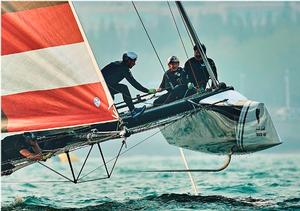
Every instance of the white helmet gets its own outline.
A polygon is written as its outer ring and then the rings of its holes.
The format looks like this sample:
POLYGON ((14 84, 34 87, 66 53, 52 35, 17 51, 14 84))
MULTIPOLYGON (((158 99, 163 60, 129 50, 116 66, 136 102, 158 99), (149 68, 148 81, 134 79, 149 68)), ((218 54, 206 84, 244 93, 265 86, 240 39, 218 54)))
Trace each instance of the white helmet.
POLYGON ((179 59, 175 56, 172 56, 168 58, 167 61, 168 64, 173 63, 179 63, 179 59))
POLYGON ((135 60, 136 60, 138 56, 137 55, 136 53, 132 52, 126 52, 125 54, 124 52, 122 59, 124 60, 122 61, 127 61, 128 59, 135 60))

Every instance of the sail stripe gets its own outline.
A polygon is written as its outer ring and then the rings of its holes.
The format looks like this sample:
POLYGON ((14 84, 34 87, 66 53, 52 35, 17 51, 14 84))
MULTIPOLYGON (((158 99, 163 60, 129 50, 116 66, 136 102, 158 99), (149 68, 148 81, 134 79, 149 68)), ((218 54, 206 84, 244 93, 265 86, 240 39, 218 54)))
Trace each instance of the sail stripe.
POLYGON ((104 122, 116 120, 112 113, 116 113, 115 108, 108 105, 108 101, 105 95, 105 92, 100 82, 96 83, 88 84, 78 86, 39 91, 28 92, 11 95, 2 96, 2 109, 8 119, 7 126, 7 131, 29 131, 81 125, 91 123, 104 122))
POLYGON ((81 42, 83 42, 83 39, 72 12, 69 4, 59 4, 54 6, 38 8, 10 13, 6 13, 2 15, 2 38, 1 36, 2 45, 1 54, 6 55, 28 51, 55 46, 64 45, 81 42))
POLYGON ((1 14, 16 12, 25 10, 29 10, 37 8, 53 6, 60 4, 66 4, 69 2, 63 1, 38 1, 34 2, 30 1, 2 1, 1 10, 1 14))
POLYGON ((2 46, 1 50, 2 56, 1 107, 3 115, 3 131, 10 133, 54 129, 118 121, 119 117, 101 73, 88 47, 88 41, 84 37, 83 31, 79 27, 80 21, 74 18, 75 12, 68 3, 57 4, 53 5, 42 4, 32 1, 22 8, 17 6, 15 11, 11 9, 3 9, 2 20, 2 46))
MULTIPOLYGON (((99 77, 92 64, 89 56, 86 52, 86 49, 83 43, 77 43, 68 45, 54 47, 21 53, 19 54, 13 54, 2 56, 2 70, 1 74, 2 80, 2 95, 13 94, 23 92, 58 88, 59 87, 67 87, 90 83, 99 82, 99 77)), ((101 82, 104 81, 103 77, 101 82)))

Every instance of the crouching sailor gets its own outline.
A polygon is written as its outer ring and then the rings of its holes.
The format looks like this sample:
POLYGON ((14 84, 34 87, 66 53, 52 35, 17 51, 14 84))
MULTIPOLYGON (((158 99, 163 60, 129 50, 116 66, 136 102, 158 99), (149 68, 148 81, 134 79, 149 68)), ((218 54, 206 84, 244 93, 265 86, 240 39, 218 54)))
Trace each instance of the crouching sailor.
POLYGON ((45 155, 43 155, 43 153, 38 143, 35 135, 29 132, 25 132, 23 136, 25 146, 24 144, 23 148, 19 152, 22 156, 31 160, 36 161, 45 161, 53 155, 54 154, 50 152, 45 155), (29 144, 31 146, 33 153, 27 149, 27 145, 29 144))
POLYGON ((140 91, 146 93, 155 94, 157 90, 153 89, 148 89, 143 86, 138 82, 135 79, 129 70, 135 65, 137 59, 137 55, 133 52, 128 52, 123 54, 122 61, 116 61, 111 63, 104 67, 101 71, 111 94, 114 99, 114 94, 121 93, 124 101, 129 109, 133 118, 134 118, 142 114, 146 110, 146 106, 141 107, 139 108, 135 108, 128 88, 126 85, 120 83, 125 77, 129 83, 135 88, 140 91))
POLYGON ((167 90, 168 92, 160 97, 154 101, 153 106, 157 106, 172 102, 179 99, 189 96, 195 93, 197 93, 196 92, 193 85, 189 80, 188 74, 186 73, 184 69, 179 66, 179 59, 175 56, 170 56, 167 61, 169 69, 165 73, 163 77, 163 79, 157 91, 167 90))

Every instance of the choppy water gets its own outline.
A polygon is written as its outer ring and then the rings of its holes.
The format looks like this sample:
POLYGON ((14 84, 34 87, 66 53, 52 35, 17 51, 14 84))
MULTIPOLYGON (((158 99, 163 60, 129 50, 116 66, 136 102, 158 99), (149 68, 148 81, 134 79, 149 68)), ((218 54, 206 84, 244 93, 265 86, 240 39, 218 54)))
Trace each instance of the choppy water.
MULTIPOLYGON (((167 168, 184 168, 180 158, 176 157, 144 156, 124 157, 119 161, 111 179, 79 184, 75 184, 60 182, 41 182, 47 180, 61 180, 60 178, 40 165, 34 165, 19 171, 9 177, 2 178, 2 210, 54 210, 58 209, 75 210, 191 210, 226 210, 230 209, 239 210, 275 210, 279 209, 286 210, 300 210, 300 155, 253 154, 245 156, 234 156, 231 164, 225 171, 217 173, 193 173, 201 196, 194 196, 186 173, 140 173, 136 170, 167 168)), ((222 165, 222 158, 213 156, 206 157, 205 153, 188 157, 191 168, 201 167, 205 168, 222 165)), ((99 159, 92 158, 87 167, 86 172, 97 167, 99 159)), ((49 164, 59 170, 67 169, 68 165, 53 161, 49 164)), ((94 172, 91 176, 104 176, 103 168, 94 172)))

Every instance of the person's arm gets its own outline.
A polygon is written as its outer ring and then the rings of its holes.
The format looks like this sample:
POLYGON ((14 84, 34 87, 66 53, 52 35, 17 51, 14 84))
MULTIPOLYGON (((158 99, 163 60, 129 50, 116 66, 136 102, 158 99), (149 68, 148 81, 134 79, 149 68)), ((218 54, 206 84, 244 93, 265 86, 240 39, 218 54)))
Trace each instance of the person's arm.
POLYGON ((190 65, 189 66, 189 61, 188 59, 185 63, 184 68, 185 71, 189 71, 190 65))
POLYGON ((185 64, 183 68, 186 72, 186 73, 190 75, 190 74, 194 74, 193 71, 194 71, 193 68, 192 63, 192 59, 191 58, 189 59, 185 62, 185 64))
POLYGON ((166 72, 163 77, 163 79, 158 90, 159 91, 164 90, 171 91, 173 88, 171 82, 168 77, 167 72, 166 72))
POLYGON ((126 71, 125 77, 127 80, 133 87, 142 92, 147 93, 149 92, 149 90, 143 86, 138 82, 135 79, 132 75, 130 71, 128 71, 127 73, 126 71))
POLYGON ((182 69, 182 81, 184 85, 187 85, 190 81, 189 77, 185 69, 182 69))
POLYGON ((216 66, 213 60, 211 59, 209 59, 209 62, 213 72, 216 79, 217 81, 218 79, 216 66))
POLYGON ((166 84, 165 79, 166 81, 165 77, 165 73, 163 76, 162 82, 160 84, 159 88, 156 89, 157 92, 159 92, 165 89, 165 82, 166 84))
POLYGON ((192 83, 195 86, 199 86, 195 73, 196 69, 193 68, 192 64, 192 60, 191 58, 187 60, 185 64, 184 69, 185 71, 188 76, 188 81, 192 83))

